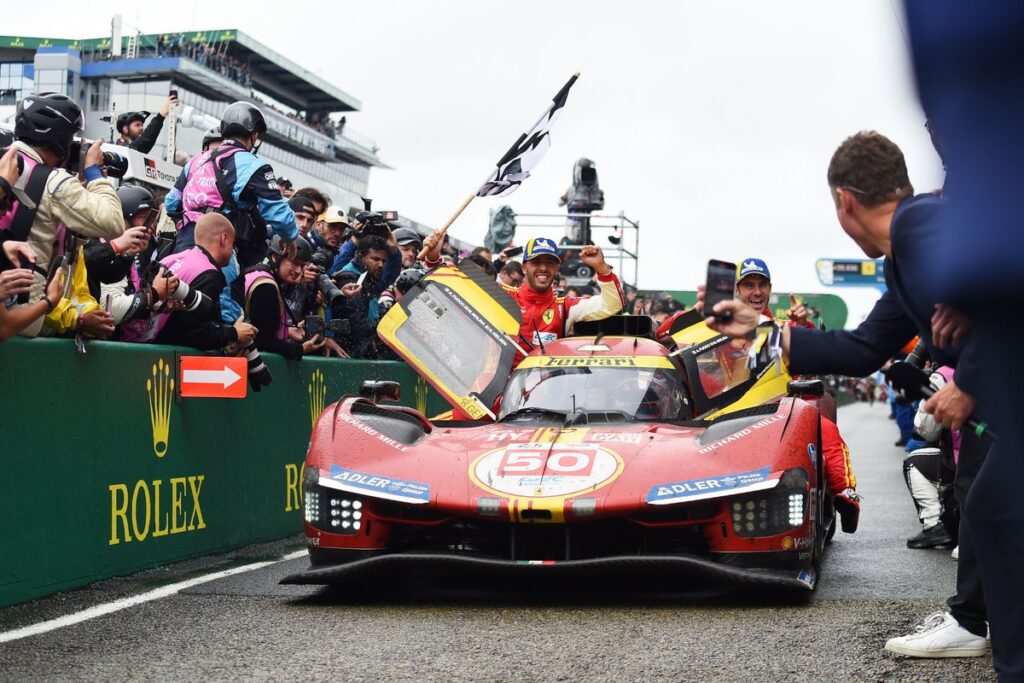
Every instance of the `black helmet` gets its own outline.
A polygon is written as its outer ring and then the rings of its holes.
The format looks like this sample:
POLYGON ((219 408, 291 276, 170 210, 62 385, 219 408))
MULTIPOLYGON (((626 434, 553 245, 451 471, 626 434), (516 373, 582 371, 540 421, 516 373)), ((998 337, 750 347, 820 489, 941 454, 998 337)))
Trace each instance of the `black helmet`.
POLYGON ((395 288, 403 295, 405 294, 423 278, 423 272, 415 268, 411 268, 402 271, 397 278, 395 282, 395 288))
POLYGON ((27 96, 17 104, 15 119, 15 135, 17 139, 50 149, 62 159, 67 156, 73 137, 82 129, 84 122, 81 107, 72 99, 60 93, 45 92, 27 96))
POLYGON ((130 219, 143 210, 156 210, 156 202, 152 194, 146 188, 136 185, 123 185, 117 189, 117 194, 121 203, 122 213, 125 219, 130 219))
MULTIPOLYGON (((296 250, 296 254, 293 260, 300 263, 305 264, 310 262, 312 258, 312 250, 308 241, 304 238, 300 236, 295 239, 296 250)), ((271 253, 277 257, 275 261, 280 259, 284 255, 284 250, 282 246, 282 238, 278 235, 274 235, 271 241, 269 249, 271 253)))
POLYGON ((116 122, 117 131, 122 134, 122 129, 134 121, 138 121, 144 123, 150 112, 141 111, 139 112, 129 111, 119 115, 116 122))
POLYGON ((228 106, 221 117, 220 131, 223 138, 238 137, 248 137, 256 133, 266 134, 267 130, 265 118, 257 107, 247 102, 239 101, 228 106))
POLYGON ((204 135, 201 146, 202 151, 206 151, 209 146, 212 142, 219 142, 223 140, 223 136, 220 132, 219 128, 215 127, 208 130, 204 135))

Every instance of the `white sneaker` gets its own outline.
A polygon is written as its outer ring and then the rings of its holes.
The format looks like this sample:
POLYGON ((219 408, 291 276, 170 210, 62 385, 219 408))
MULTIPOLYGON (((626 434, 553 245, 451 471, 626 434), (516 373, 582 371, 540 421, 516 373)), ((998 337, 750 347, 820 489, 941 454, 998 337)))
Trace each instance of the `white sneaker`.
POLYGON ((952 559, 953 559, 958 561, 959 557, 959 546, 957 546, 952 550, 951 555, 952 559))
POLYGON ((925 658, 978 657, 986 654, 988 645, 986 638, 974 635, 965 629, 947 612, 938 612, 929 616, 909 635, 893 638, 887 641, 885 650, 906 656, 925 658))

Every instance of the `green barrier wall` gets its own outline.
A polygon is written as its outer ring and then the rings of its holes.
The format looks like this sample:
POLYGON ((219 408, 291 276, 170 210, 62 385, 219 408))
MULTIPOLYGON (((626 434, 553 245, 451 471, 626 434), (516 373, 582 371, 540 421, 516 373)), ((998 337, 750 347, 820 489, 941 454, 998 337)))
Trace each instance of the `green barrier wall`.
POLYGON ((198 355, 196 351, 164 346, 91 342, 85 355, 76 353, 71 340, 15 340, 0 344, 0 382, 4 405, 0 417, 0 448, 3 464, 0 539, 0 607, 178 560, 290 535, 301 531, 301 472, 313 420, 324 407, 346 393, 355 393, 364 379, 390 379, 402 382, 402 402, 431 414, 449 409, 446 403, 404 364, 317 358, 292 363, 270 353, 264 356, 275 383, 243 399, 176 399, 176 355, 198 355))

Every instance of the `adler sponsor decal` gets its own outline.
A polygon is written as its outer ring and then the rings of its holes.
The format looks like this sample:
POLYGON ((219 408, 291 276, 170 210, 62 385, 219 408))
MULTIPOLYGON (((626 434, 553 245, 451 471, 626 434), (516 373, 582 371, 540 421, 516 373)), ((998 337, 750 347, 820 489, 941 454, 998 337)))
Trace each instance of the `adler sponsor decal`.
POLYGON ((685 502, 772 488, 777 485, 781 473, 772 474, 769 466, 757 470, 735 473, 714 477, 708 477, 655 485, 650 490, 646 498, 646 503, 654 505, 681 502, 685 502))
POLYGON ((424 503, 429 502, 430 494, 430 488, 428 484, 393 478, 353 470, 335 465, 331 465, 329 479, 321 479, 321 484, 357 493, 363 493, 373 496, 393 500, 417 503, 424 503))

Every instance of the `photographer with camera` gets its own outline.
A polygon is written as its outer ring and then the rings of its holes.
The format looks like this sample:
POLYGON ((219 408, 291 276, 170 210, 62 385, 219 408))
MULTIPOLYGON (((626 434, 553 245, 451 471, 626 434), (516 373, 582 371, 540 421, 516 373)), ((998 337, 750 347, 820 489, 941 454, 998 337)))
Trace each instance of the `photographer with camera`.
POLYGON ((377 236, 383 240, 387 250, 384 270, 380 277, 382 288, 393 283, 402 269, 402 259, 396 239, 387 221, 381 213, 369 211, 372 200, 363 197, 365 210, 357 213, 352 223, 351 238, 342 244, 332 265, 328 270, 328 274, 335 275, 343 271, 355 257, 358 241, 365 236, 377 236))
POLYGON ((332 205, 328 207, 320 214, 307 238, 313 250, 313 254, 311 263, 325 272, 330 268, 338 254, 342 243, 351 233, 352 227, 344 212, 340 207, 332 205))
POLYGON ((180 310, 164 308, 149 319, 148 329, 139 341, 155 341, 161 344, 190 346, 202 350, 220 349, 234 342, 243 348, 248 346, 256 336, 257 328, 239 319, 233 325, 222 322, 219 296, 226 286, 222 270, 232 258, 235 238, 234 228, 229 220, 221 214, 211 213, 201 217, 195 227, 196 245, 189 250, 172 254, 160 260, 160 264, 179 280, 172 297, 183 302, 180 310))
POLYGON ((115 143, 120 146, 125 146, 145 154, 150 152, 154 146, 161 132, 165 120, 169 113, 171 107, 177 105, 177 91, 172 90, 160 111, 153 118, 147 126, 143 127, 149 112, 139 111, 124 112, 117 117, 116 126, 120 136, 115 143))
POLYGON ((255 154, 267 132, 266 121, 258 108, 246 102, 235 102, 226 108, 221 119, 221 134, 225 137, 217 148, 197 155, 185 166, 174 187, 165 198, 166 212, 180 222, 174 249, 178 252, 191 248, 194 243, 193 234, 197 220, 206 213, 215 212, 227 216, 235 227, 237 259, 241 270, 260 263, 266 255, 268 227, 281 238, 289 252, 294 249, 292 245, 299 233, 294 214, 277 186, 273 169, 255 154))
MULTIPOLYGON (((296 285, 302 280, 304 270, 312 255, 308 242, 301 237, 296 240, 296 250, 294 256, 284 253, 279 237, 272 240, 268 263, 252 267, 244 274, 245 308, 246 315, 260 331, 255 338, 257 350, 277 353, 290 360, 298 360, 325 347, 340 357, 348 356, 334 340, 326 336, 327 328, 320 317, 308 316, 299 321, 294 318, 281 292, 282 285, 296 285)), ((347 320, 332 321, 334 330, 342 332, 347 331, 347 320)))
MULTIPOLYGON (((103 177, 103 150, 99 144, 90 145, 81 161, 72 152, 75 135, 83 125, 82 109, 70 97, 55 93, 41 93, 28 96, 18 104, 15 116, 15 148, 26 175, 24 193, 35 205, 35 209, 18 202, 0 220, 0 241, 26 241, 36 257, 32 265, 35 275, 32 290, 27 296, 23 295, 15 306, 33 304, 43 299, 49 266, 55 257, 55 248, 67 241, 59 238, 65 234, 114 238, 122 234, 124 228, 120 204, 114 189, 103 177), (65 168, 70 164, 81 164, 85 187, 65 168)), ((42 320, 37 319, 20 333, 36 337, 42 328, 42 320)), ((52 312, 58 302, 52 302, 47 309, 52 312)))
POLYGON ((91 239, 85 247, 84 256, 87 268, 90 293, 98 300, 103 301, 118 329, 114 336, 124 341, 140 341, 147 327, 152 311, 161 301, 163 306, 173 307, 183 305, 173 299, 178 286, 178 278, 164 269, 156 269, 154 261, 158 243, 155 231, 155 223, 158 216, 158 206, 152 194, 144 187, 133 185, 123 185, 116 191, 121 202, 125 226, 125 233, 113 240, 91 239))
POLYGON ((228 325, 242 314, 243 287, 240 274, 265 259, 270 231, 280 237, 285 249, 291 253, 299 233, 294 214, 278 189, 273 168, 255 155, 268 129, 260 109, 241 100, 228 106, 222 115, 220 127, 223 139, 216 149, 197 155, 183 169, 175 185, 165 198, 165 211, 176 220, 178 227, 174 251, 179 252, 190 248, 194 242, 193 232, 198 219, 205 214, 216 212, 228 217, 235 229, 235 253, 224 266, 223 274, 226 285, 219 298, 223 321, 228 325))
POLYGON ((337 283, 344 286, 348 283, 361 284, 358 295, 345 301, 345 317, 350 321, 351 329, 347 335, 339 335, 353 358, 376 359, 387 355, 376 337, 376 327, 381 316, 379 299, 386 286, 383 277, 389 254, 388 241, 378 235, 368 234, 360 237, 356 246, 356 256, 334 277, 337 283))

